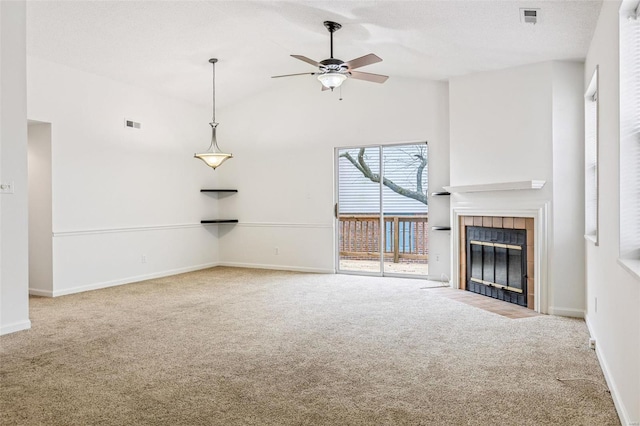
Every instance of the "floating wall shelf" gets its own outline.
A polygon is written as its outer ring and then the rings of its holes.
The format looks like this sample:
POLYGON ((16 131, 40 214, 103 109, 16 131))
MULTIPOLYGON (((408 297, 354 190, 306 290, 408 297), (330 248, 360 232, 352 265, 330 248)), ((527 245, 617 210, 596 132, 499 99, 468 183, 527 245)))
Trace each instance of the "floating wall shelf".
MULTIPOLYGON (((211 219, 207 220, 201 220, 201 224, 225 224, 238 223, 238 219, 211 219)), ((239 191, 236 189, 201 189, 200 192, 213 193, 236 193, 239 191)))
POLYGON ((440 192, 433 192, 432 191, 431 196, 449 196, 450 194, 450 192, 442 191, 438 191, 440 192))
POLYGON ((450 226, 432 226, 432 230, 437 231, 449 231, 451 230, 450 226))
POLYGON ((487 192, 492 191, 519 190, 531 190, 529 189, 539 190, 545 185, 546 181, 542 180, 531 180, 527 181, 522 181, 504 182, 484 184, 465 185, 457 186, 446 186, 445 189, 451 193, 487 192))

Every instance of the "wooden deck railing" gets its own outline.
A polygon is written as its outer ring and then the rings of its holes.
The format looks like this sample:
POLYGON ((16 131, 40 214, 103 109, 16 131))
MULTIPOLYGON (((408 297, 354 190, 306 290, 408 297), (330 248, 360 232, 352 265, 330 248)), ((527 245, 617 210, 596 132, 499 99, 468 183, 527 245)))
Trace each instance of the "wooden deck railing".
MULTIPOLYGON (((383 243, 385 260, 392 260, 396 264, 403 259, 421 262, 428 261, 427 234, 428 219, 427 215, 401 216, 393 216, 385 215, 384 222, 383 243)), ((379 259, 380 229, 380 220, 378 215, 339 215, 339 246, 341 258, 362 259, 379 259)))

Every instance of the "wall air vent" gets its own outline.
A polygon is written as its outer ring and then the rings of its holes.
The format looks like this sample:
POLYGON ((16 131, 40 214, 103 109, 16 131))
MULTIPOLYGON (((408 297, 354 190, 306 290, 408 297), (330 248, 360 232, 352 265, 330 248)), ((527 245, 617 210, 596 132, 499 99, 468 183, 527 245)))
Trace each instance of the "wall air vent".
POLYGON ((531 24, 535 24, 539 22, 540 16, 540 9, 520 8, 520 19, 521 23, 531 24))
POLYGON ((137 122, 127 119, 125 119, 125 127, 139 129, 141 128, 141 123, 137 122))

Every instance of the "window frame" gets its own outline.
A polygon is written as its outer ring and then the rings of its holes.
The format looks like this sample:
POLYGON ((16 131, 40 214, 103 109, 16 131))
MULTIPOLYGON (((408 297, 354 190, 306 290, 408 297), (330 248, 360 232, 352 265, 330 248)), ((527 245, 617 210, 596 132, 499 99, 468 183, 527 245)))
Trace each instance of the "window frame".
POLYGON ((619 179, 618 183, 619 197, 619 252, 618 263, 634 276, 640 279, 640 198, 638 194, 640 187, 640 166, 636 160, 640 154, 640 97, 637 93, 640 88, 640 78, 638 78, 640 59, 640 0, 623 0, 619 12, 619 132, 619 179))
POLYGON ((585 163, 585 239, 592 242, 595 246, 599 246, 599 146, 599 120, 600 116, 599 105, 599 65, 596 65, 589 83, 584 95, 585 115, 585 147, 585 155, 584 159, 585 163), (590 109, 589 105, 595 101, 595 117, 589 116, 590 109), (589 126, 594 126, 593 136, 593 140, 586 139, 589 132, 589 126), (595 198, 593 207, 588 203, 595 198), (592 164, 593 174, 589 173, 592 164), (589 185, 589 181, 593 181, 593 186, 589 185), (593 154, 593 158, 590 158, 590 154, 593 154))

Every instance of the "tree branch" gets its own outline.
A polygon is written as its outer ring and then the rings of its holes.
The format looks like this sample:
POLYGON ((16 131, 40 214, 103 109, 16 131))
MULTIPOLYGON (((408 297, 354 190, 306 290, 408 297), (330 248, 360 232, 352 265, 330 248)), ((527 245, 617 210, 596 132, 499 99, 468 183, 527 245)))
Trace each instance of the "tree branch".
MULTIPOLYGON (((422 191, 422 175, 427 162, 425 156, 417 156, 421 161, 421 162, 417 172, 417 191, 406 189, 401 187, 386 177, 383 180, 383 184, 396 193, 415 200, 427 205, 427 196, 422 191)), ((345 158, 368 179, 375 183, 380 183, 380 175, 376 173, 373 173, 364 158, 365 148, 360 148, 358 153, 357 160, 353 158, 349 152, 344 152, 339 156, 345 158)))
POLYGON ((423 191, 422 186, 422 180, 424 168, 425 168, 427 164, 427 160, 425 156, 421 154, 417 155, 414 157, 420 160, 420 164, 417 169, 416 176, 416 191, 420 193, 424 192, 423 191))

